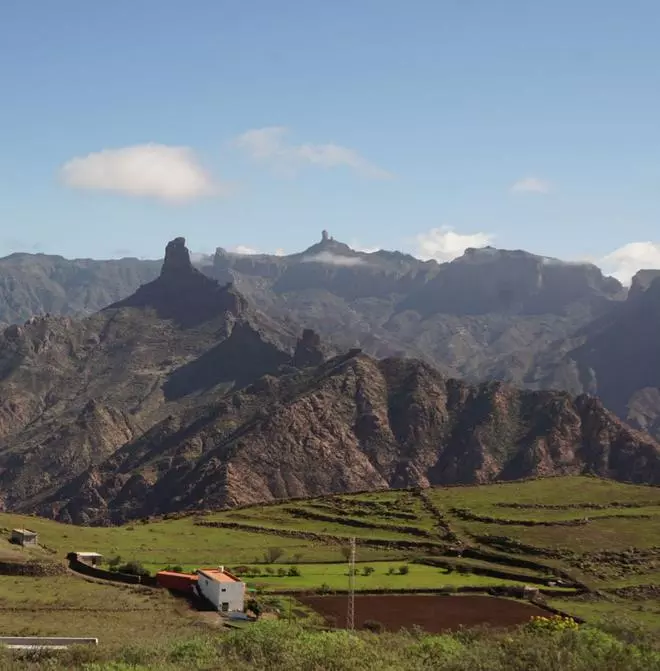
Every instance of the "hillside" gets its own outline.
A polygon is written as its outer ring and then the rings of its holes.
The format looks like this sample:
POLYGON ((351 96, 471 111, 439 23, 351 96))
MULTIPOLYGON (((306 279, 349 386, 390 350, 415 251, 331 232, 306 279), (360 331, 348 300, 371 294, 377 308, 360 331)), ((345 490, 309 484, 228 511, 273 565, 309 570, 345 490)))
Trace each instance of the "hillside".
MULTIPOLYGON (((230 283, 222 284, 194 268, 182 237, 168 243, 160 275, 130 296, 87 318, 43 317, 6 328, 0 337, 0 493, 5 510, 37 511, 49 517, 100 524, 177 510, 235 505, 283 498, 367 489, 447 483, 470 483, 530 476, 586 472, 636 482, 659 482, 657 442, 624 426, 595 399, 558 392, 526 392, 496 382, 471 385, 445 376, 424 362, 392 357, 379 361, 355 349, 338 356, 323 348, 318 334, 307 328, 300 338, 257 309, 230 283)), ((328 238, 320 246, 336 245, 328 238)))
POLYGON ((548 392, 523 392, 496 382, 473 387, 441 375, 427 365, 413 360, 386 359, 379 362, 361 354, 348 354, 298 373, 267 376, 223 399, 205 400, 160 422, 51 495, 26 504, 16 503, 17 509, 36 509, 40 514, 78 523, 116 522, 179 510, 240 505, 270 500, 358 490, 460 483, 475 483, 540 475, 587 472, 623 480, 660 483, 660 446, 649 437, 626 428, 595 399, 548 392))
MULTIPOLYGON (((0 527, 28 526, 38 532, 45 550, 31 550, 30 559, 61 560, 73 548, 87 548, 103 554, 107 563, 117 556, 126 561, 138 561, 151 572, 176 564, 187 570, 220 562, 243 575, 249 586, 265 594, 295 595, 347 591, 345 552, 349 538, 356 537, 358 575, 355 582, 357 592, 384 590, 402 593, 421 590, 449 595, 460 589, 486 591, 532 584, 542 589, 549 603, 592 623, 616 613, 619 622, 627 620, 658 631, 658 578, 660 570, 660 489, 586 477, 571 476, 478 486, 446 487, 337 495, 222 511, 176 515, 115 527, 81 527, 15 514, 0 514, 0 527)), ((50 578, 60 600, 54 607, 69 610, 69 615, 54 622, 50 612, 39 613, 50 590, 29 590, 28 583, 46 578, 21 579, 0 577, 0 606, 7 607, 20 599, 26 604, 33 604, 35 621, 39 618, 52 633, 69 634, 82 628, 85 613, 76 614, 71 607, 80 593, 94 617, 101 617, 108 606, 100 603, 98 615, 90 606, 91 591, 103 591, 103 587, 76 587, 75 577, 50 578)), ((117 622, 102 637, 118 635, 131 636, 132 617, 117 622)), ((156 601, 165 614, 159 632, 172 621, 163 597, 156 601)), ((11 629, 12 613, 0 609, 0 626, 11 629)), ((451 601, 444 601, 443 612, 451 608, 451 601)))
MULTIPOLYGON (((651 278, 645 289, 642 284, 645 275, 648 280, 649 272, 644 272, 638 284, 634 285, 628 299, 575 333, 573 337, 548 348, 533 360, 523 380, 526 384, 541 388, 566 389, 573 393, 585 392, 599 396, 607 407, 632 424, 656 435, 660 435, 660 349, 657 335, 660 330, 660 279, 651 278)), ((501 376, 508 377, 504 367, 501 376)))
MULTIPOLYGON (((302 252, 284 256, 235 254, 218 247, 214 256, 195 255, 192 262, 208 276, 233 287, 263 316, 290 332, 314 331, 339 352, 356 346, 374 357, 407 356, 425 360, 449 377, 461 377, 473 383, 493 378, 533 389, 551 388, 602 396, 606 406, 634 426, 660 436, 660 383, 652 374, 653 345, 644 334, 650 331, 644 313, 656 314, 660 308, 651 286, 659 270, 642 270, 635 277, 628 297, 618 281, 606 277, 593 265, 567 263, 518 250, 470 249, 451 263, 424 262, 396 251, 358 252, 324 232, 320 241, 302 252), (625 385, 617 389, 621 375, 625 376, 625 385)), ((33 314, 71 315, 92 313, 111 303, 119 303, 157 275, 159 262, 124 259, 116 261, 70 260, 44 255, 15 254, 0 261, 0 321, 21 323, 33 314)))
POLYGON ((128 298, 80 321, 69 317, 36 317, 21 326, 11 325, 0 336, 0 498, 3 507, 12 508, 61 485, 91 465, 103 461, 118 448, 135 439, 169 412, 164 407, 184 405, 181 399, 216 389, 222 392, 247 383, 291 360, 290 349, 296 339, 247 306, 244 299, 230 286, 221 286, 191 267, 182 238, 169 244, 160 276, 128 298))

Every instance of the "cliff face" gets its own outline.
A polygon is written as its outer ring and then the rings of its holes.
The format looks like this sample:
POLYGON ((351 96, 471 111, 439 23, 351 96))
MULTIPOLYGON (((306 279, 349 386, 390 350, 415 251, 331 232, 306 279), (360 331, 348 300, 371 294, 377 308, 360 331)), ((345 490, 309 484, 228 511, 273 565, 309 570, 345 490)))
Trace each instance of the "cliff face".
POLYGON ((230 286, 221 286, 192 267, 183 239, 169 243, 161 276, 139 288, 135 294, 82 321, 66 317, 34 317, 21 326, 11 325, 0 334, 0 496, 8 508, 33 500, 114 453, 117 448, 134 439, 169 412, 170 406, 178 408, 203 393, 225 393, 289 362, 293 336, 271 324, 268 319, 249 309, 245 299, 230 286))
POLYGON ((596 400, 583 396, 575 399, 564 393, 520 391, 497 382, 476 386, 446 378, 420 361, 393 359, 377 361, 363 355, 345 355, 297 373, 265 377, 241 391, 172 416, 36 505, 38 512, 66 521, 93 523, 113 522, 175 510, 225 506, 382 487, 426 486, 430 484, 477 483, 530 476, 586 472, 625 480, 660 483, 660 446, 649 437, 623 425, 596 400))

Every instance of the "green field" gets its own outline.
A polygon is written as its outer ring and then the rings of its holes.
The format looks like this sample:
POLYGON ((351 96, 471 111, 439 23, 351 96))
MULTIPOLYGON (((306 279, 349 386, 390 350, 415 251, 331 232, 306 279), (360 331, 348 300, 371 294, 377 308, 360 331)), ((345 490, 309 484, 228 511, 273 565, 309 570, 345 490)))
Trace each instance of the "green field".
POLYGON ((0 576, 0 630, 4 635, 81 636, 98 637, 106 645, 115 645, 146 640, 160 642, 193 636, 199 632, 200 621, 188 607, 165 591, 112 584, 99 584, 74 575, 41 578, 0 576))
MULTIPOLYGON (((344 590, 348 584, 346 553, 349 537, 357 538, 357 590, 384 589, 400 590, 516 584, 516 576, 492 577, 478 573, 485 568, 523 575, 522 582, 532 579, 556 583, 556 571, 564 571, 606 596, 612 589, 659 584, 660 575, 660 489, 576 476, 472 487, 432 488, 418 492, 405 490, 343 495, 128 524, 120 527, 76 527, 30 516, 0 514, 3 539, 0 543, 0 561, 38 558, 62 561, 69 551, 97 551, 106 556, 139 561, 152 572, 177 564, 185 570, 217 565, 257 567, 259 574, 246 578, 249 585, 267 593, 325 589, 344 590), (6 542, 10 528, 21 526, 37 530, 42 548, 25 551, 6 542), (454 572, 420 563, 430 559, 450 562, 454 572), (388 575, 388 569, 407 564, 407 575, 388 575), (295 566, 301 575, 281 577, 276 572, 295 566), (520 560, 539 563, 536 568, 507 565, 520 560), (474 556, 456 556, 457 548, 482 552, 474 556), (566 527, 562 522, 586 519, 588 523, 566 527), (371 575, 362 575, 365 565, 375 568, 371 575), (275 562, 265 555, 275 551, 275 562), (209 525, 240 525, 233 528, 209 525), (291 534, 314 534, 308 538, 291 534)), ((88 583, 76 577, 6 579, 1 577, 0 627, 15 630, 23 627, 65 633, 82 630, 104 616, 90 607, 90 602, 121 603, 129 621, 156 603, 144 594, 117 592, 117 587, 88 583), (43 616, 52 608, 70 610, 66 623, 43 616), (17 601, 23 604, 19 617, 11 620, 17 601), (50 584, 44 596, 35 592, 50 584)), ((644 601, 608 596, 585 601, 568 595, 560 600, 563 610, 592 617, 619 615, 660 628, 660 617, 652 595, 644 601)), ((162 632, 182 617, 184 629, 190 619, 184 606, 174 600, 159 602, 158 608, 169 615, 154 626, 162 632)))
MULTIPOLYGON (((356 562, 355 589, 359 591, 389 589, 405 591, 415 589, 441 589, 445 587, 472 586, 480 586, 487 587, 504 584, 517 584, 513 581, 472 574, 446 573, 443 569, 421 564, 405 564, 401 562, 356 562), (401 575, 398 570, 404 565, 409 570, 407 574, 401 575), (364 568, 375 570, 371 574, 365 575, 364 568), (390 568, 396 572, 390 574, 390 568)), ((249 586, 261 586, 278 591, 317 590, 324 585, 331 590, 346 591, 349 584, 347 564, 333 564, 300 564, 295 567, 300 572, 300 576, 287 576, 281 577, 264 573, 256 577, 246 577, 249 586)))

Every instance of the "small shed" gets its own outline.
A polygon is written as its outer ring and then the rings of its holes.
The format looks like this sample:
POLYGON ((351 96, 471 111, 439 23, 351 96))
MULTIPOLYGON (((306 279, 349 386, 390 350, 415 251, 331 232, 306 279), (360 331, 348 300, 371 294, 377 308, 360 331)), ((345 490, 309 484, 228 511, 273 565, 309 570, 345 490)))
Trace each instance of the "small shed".
POLYGON ((181 573, 163 570, 156 573, 156 580, 158 585, 170 590, 187 594, 194 594, 194 587, 198 581, 198 574, 193 574, 181 573))
POLYGON ((16 529, 13 529, 11 533, 11 542, 23 546, 36 546, 38 543, 38 534, 35 532, 28 529, 20 528, 16 529))
POLYGON ((86 551, 81 552, 76 552, 74 553, 77 560, 94 566, 100 564, 103 558, 102 554, 96 552, 86 551))

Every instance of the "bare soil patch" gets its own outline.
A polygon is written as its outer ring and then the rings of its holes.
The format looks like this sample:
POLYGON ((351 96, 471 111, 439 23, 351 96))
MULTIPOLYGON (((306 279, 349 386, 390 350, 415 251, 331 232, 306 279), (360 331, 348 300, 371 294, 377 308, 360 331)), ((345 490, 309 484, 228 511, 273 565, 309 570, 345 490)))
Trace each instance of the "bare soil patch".
MULTIPOLYGON (((364 595, 355 597, 355 625, 361 629, 366 621, 378 621, 387 631, 396 631, 416 625, 431 633, 456 630, 460 627, 470 627, 486 625, 501 628, 516 626, 524 623, 534 616, 548 616, 547 611, 528 603, 508 599, 485 596, 364 595)), ((299 600, 339 627, 346 627, 348 596, 301 596, 299 600)))

